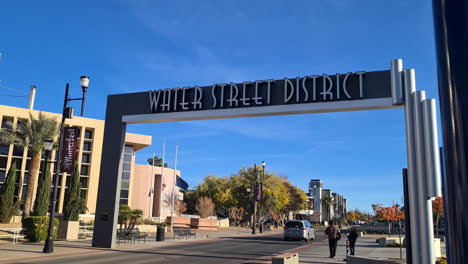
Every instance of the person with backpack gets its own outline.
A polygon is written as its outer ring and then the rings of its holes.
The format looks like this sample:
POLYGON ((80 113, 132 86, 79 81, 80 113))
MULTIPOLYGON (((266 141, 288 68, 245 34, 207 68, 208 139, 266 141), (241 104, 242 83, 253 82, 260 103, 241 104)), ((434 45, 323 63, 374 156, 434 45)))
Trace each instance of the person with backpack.
POLYGON ((336 256, 336 251, 338 240, 342 239, 341 238, 341 235, 340 230, 336 225, 335 226, 333 221, 334 220, 330 221, 330 225, 326 228, 325 233, 328 236, 329 244, 330 255, 329 258, 335 258, 336 256))
POLYGON ((357 230, 355 226, 352 226, 350 232, 348 235, 349 244, 350 252, 351 255, 355 255, 355 246, 358 236, 357 230))

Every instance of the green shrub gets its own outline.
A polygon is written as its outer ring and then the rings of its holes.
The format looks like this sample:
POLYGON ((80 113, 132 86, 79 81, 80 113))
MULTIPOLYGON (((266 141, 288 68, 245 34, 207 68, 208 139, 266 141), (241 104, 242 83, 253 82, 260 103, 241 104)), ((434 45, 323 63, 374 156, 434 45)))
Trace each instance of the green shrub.
POLYGON ((87 210, 87 208, 84 199, 80 196, 81 188, 80 178, 80 174, 77 163, 75 163, 74 170, 70 178, 70 182, 67 183, 67 188, 65 192, 65 197, 64 201, 65 201, 63 209, 63 215, 64 221, 79 221, 79 214, 87 210))
POLYGON ((15 186, 17 170, 16 166, 16 162, 13 162, 9 169, 8 174, 0 191, 0 223, 9 223, 13 216, 17 215, 20 202, 14 202, 15 194, 15 186))
MULTIPOLYGON (((49 208, 50 199, 51 187, 51 174, 49 168, 49 166, 47 166, 45 175, 40 175, 39 184, 35 201, 33 212, 35 216, 46 216, 49 208)), ((46 167, 46 164, 42 165, 46 167)))
MULTIPOLYGON (((25 238, 30 242, 38 242, 46 240, 48 233, 49 217, 45 216, 34 216, 28 217, 23 218, 22 223, 24 229, 25 238)), ((54 226, 53 239, 55 240, 57 237, 57 231, 59 223, 58 219, 54 218, 54 226)))

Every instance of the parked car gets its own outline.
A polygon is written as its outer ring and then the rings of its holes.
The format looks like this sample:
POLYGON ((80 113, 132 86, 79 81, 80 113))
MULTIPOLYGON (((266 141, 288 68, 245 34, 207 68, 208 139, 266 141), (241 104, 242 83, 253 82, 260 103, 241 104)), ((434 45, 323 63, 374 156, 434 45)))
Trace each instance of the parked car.
POLYGON ((284 240, 286 241, 290 239, 304 240, 307 242, 310 240, 315 240, 315 230, 314 228, 309 221, 303 220, 290 220, 292 221, 287 221, 285 226, 284 229, 284 240))

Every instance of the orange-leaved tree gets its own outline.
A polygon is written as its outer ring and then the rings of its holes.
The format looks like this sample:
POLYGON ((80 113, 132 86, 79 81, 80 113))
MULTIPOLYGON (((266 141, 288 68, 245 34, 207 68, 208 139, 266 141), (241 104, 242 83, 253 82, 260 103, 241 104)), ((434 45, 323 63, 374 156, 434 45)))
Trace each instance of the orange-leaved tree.
POLYGON ((376 208, 376 217, 379 219, 384 219, 387 221, 388 225, 388 233, 390 237, 391 231, 391 225, 393 221, 397 221, 405 218, 404 211, 400 210, 400 209, 399 205, 392 205, 394 206, 386 207, 380 206, 376 208))
POLYGON ((439 222, 440 218, 444 216, 443 198, 441 197, 437 197, 432 203, 433 213, 435 220, 435 225, 436 235, 438 238, 439 234, 439 222))

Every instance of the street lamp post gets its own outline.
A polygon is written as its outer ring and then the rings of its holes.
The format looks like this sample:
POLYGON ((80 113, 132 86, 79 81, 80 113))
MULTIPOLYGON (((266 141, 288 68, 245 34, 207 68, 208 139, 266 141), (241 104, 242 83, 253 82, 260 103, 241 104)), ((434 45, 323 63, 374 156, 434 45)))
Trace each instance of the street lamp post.
POLYGON ((49 223, 48 235, 43 249, 43 253, 53 253, 53 238, 52 240, 54 222, 57 199, 58 178, 59 179, 61 159, 63 142, 63 135, 65 124, 66 118, 73 118, 73 108, 67 106, 69 101, 81 100, 82 102, 81 114, 83 117, 84 109, 85 97, 89 83, 89 77, 85 76, 81 76, 80 81, 83 96, 80 98, 69 98, 69 83, 66 84, 65 93, 64 103, 61 122, 60 126, 59 143, 59 147, 56 153, 55 176, 53 192, 52 199, 52 204, 50 209, 49 218, 50 216, 49 223))
POLYGON ((257 177, 256 164, 254 164, 254 170, 253 191, 253 196, 254 208, 252 226, 252 234, 255 234, 256 232, 256 224, 257 218, 256 220, 257 210, 257 189, 257 177))
MULTIPOLYGON (((262 177, 260 182, 261 188, 257 189, 261 192, 260 195, 260 199, 263 199, 263 192, 264 186, 263 186, 265 178, 265 172, 266 162, 264 161, 262 161, 262 177)), ((260 233, 263 233, 264 227, 264 219, 263 219, 260 224, 259 229, 260 233)))

